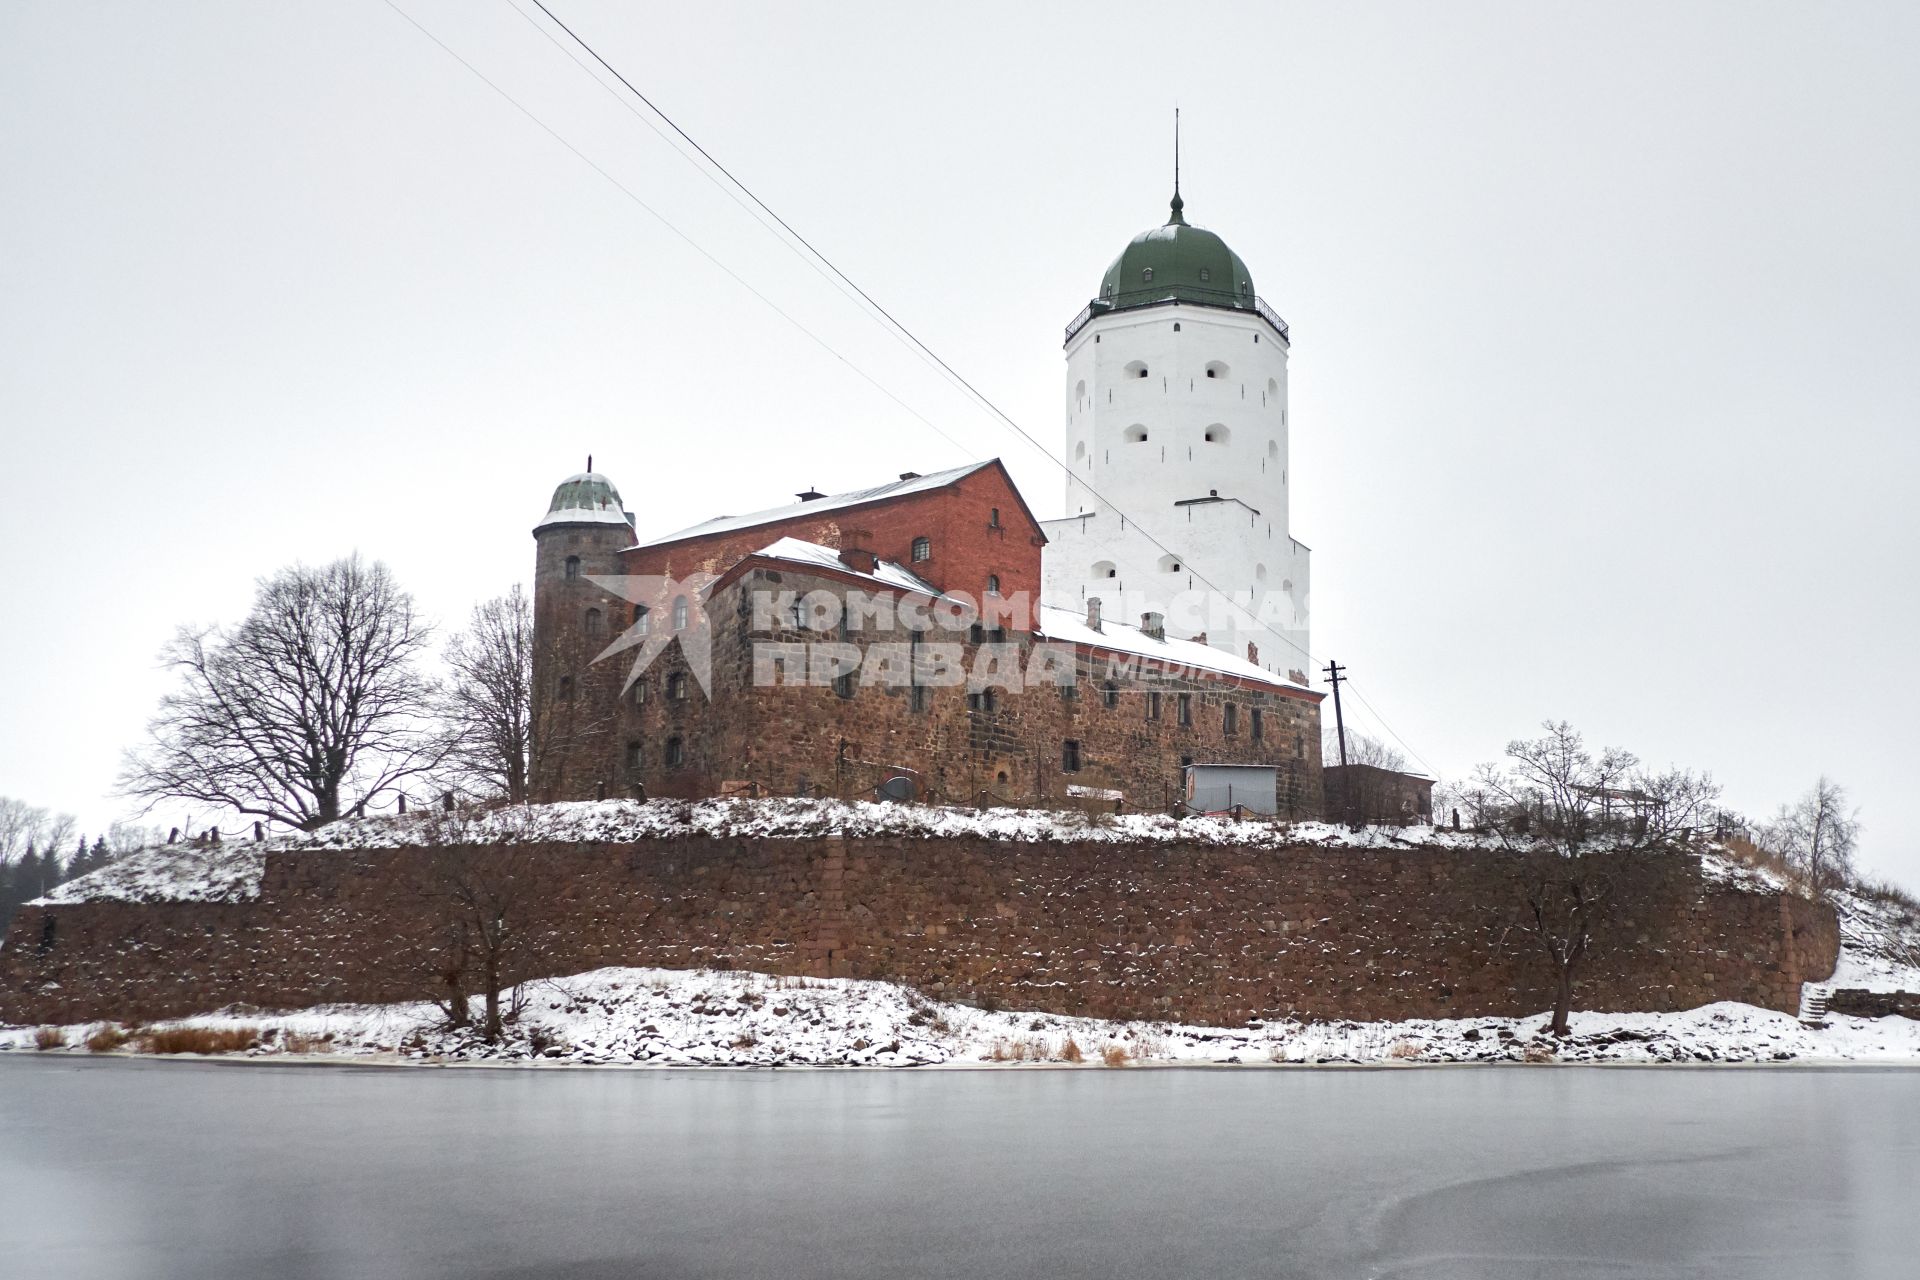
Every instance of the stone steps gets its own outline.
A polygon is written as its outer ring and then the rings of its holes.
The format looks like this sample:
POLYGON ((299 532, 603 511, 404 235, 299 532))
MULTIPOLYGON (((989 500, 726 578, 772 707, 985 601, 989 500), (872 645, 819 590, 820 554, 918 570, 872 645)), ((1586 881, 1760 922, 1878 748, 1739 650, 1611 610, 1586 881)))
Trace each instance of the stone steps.
POLYGON ((1828 1003, 1831 995, 1831 988, 1821 984, 1803 983, 1798 1019, 1803 1025, 1812 1029, 1819 1029, 1827 1026, 1828 1003))

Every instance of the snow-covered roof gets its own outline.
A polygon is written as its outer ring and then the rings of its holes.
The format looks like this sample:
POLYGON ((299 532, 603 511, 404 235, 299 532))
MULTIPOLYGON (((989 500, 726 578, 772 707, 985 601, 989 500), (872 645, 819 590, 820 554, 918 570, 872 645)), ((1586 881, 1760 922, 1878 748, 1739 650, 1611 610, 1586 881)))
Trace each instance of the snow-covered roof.
POLYGON ((638 543, 640 547, 654 546, 702 536, 748 529, 793 518, 861 505, 869 502, 939 489, 994 464, 989 460, 901 480, 871 488, 843 493, 737 516, 719 516, 675 532, 638 543))
POLYGON ((556 488, 548 513, 536 524, 535 529, 562 524, 598 523, 625 525, 629 524, 620 496, 610 480, 602 474, 588 472, 571 475, 556 488))
POLYGON ((839 573, 863 579, 885 588, 915 592, 939 599, 941 591, 895 562, 878 560, 876 570, 871 574, 854 569, 842 561, 838 550, 792 537, 784 537, 753 554, 758 556, 815 567, 831 568, 839 573))
POLYGON ((1049 639, 1151 658, 1169 667, 1196 668, 1292 691, 1300 688, 1251 662, 1198 641, 1169 638, 1156 639, 1138 628, 1106 620, 1098 632, 1088 626, 1083 616, 1071 610, 1042 605, 1039 611, 1040 634, 1049 639))

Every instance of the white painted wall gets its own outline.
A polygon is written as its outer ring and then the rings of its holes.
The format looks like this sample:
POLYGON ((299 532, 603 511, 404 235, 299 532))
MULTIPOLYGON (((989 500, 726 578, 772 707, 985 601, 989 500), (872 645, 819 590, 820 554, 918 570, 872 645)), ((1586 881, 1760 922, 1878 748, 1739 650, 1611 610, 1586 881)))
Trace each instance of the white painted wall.
POLYGON ((1187 305, 1166 305, 1114 313, 1091 320, 1067 347, 1066 405, 1067 519, 1045 523, 1044 592, 1048 603, 1082 609, 1088 596, 1102 597, 1107 616, 1137 624, 1142 611, 1165 613, 1169 634, 1190 637, 1205 631, 1209 643, 1244 657, 1249 640, 1257 646, 1259 664, 1281 676, 1308 669, 1308 551, 1288 534, 1287 347, 1274 330, 1253 313, 1187 305), (1177 608, 1179 592, 1204 592, 1209 585, 1264 612, 1271 626, 1215 605, 1210 619, 1177 608))

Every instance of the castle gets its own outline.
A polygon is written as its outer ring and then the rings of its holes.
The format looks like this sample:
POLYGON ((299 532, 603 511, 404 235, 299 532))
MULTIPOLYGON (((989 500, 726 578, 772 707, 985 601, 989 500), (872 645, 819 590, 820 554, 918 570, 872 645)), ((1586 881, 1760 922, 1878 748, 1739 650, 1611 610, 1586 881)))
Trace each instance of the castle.
POLYGON ((998 459, 839 494, 801 493, 793 503, 654 536, 639 534, 612 481, 590 470, 563 481, 535 530, 534 778, 536 799, 772 793, 1132 807, 1240 808, 1298 818, 1321 813, 1320 694, 1309 687, 1308 550, 1288 534, 1287 324, 1256 294, 1248 268, 1218 235, 1187 222, 1177 188, 1167 222, 1133 237, 1066 332, 1066 517, 1038 521, 998 459))

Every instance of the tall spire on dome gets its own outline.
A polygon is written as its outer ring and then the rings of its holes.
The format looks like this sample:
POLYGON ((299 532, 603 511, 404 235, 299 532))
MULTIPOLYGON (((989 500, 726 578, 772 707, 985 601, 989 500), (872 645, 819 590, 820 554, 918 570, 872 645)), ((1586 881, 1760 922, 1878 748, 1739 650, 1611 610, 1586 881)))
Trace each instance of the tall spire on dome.
POLYGON ((1179 109, 1177 104, 1175 109, 1174 150, 1174 184, 1170 210, 1169 225, 1177 224, 1186 225, 1183 214, 1184 202, 1180 194, 1179 133, 1179 109))

